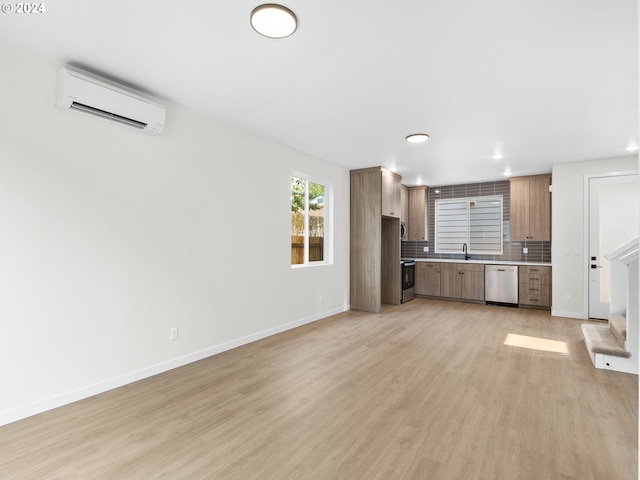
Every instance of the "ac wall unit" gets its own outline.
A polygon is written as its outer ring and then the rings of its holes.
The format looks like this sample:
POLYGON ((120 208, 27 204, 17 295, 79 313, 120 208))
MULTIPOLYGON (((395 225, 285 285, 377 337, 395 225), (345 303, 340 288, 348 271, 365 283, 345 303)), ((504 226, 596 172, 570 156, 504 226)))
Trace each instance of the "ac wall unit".
POLYGON ((103 79, 65 67, 58 69, 57 78, 57 93, 56 106, 61 109, 77 111, 134 128, 146 133, 159 134, 163 129, 165 122, 165 107, 150 101, 125 87, 103 79))

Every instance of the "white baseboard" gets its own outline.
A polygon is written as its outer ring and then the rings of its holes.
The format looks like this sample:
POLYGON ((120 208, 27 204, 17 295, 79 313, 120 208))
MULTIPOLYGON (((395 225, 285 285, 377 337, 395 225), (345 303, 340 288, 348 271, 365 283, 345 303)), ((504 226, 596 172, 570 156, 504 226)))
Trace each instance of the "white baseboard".
POLYGON ((0 426, 4 425, 71 403, 168 371, 188 364, 259 340, 349 310, 350 306, 346 305, 324 312, 320 313, 227 342, 198 351, 113 378, 98 382, 87 386, 45 399, 30 403, 11 410, 0 412, 0 426))
POLYGON ((552 316, 557 317, 562 317, 578 319, 588 319, 588 316, 582 313, 576 312, 567 312, 555 310, 552 309, 551 314, 552 316))

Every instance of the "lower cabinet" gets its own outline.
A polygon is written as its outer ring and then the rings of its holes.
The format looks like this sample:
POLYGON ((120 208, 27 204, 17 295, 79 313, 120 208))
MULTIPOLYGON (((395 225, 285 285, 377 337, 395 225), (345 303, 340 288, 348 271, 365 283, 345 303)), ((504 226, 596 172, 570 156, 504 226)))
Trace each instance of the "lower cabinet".
POLYGON ((526 306, 537 306, 547 308, 551 307, 551 267, 547 266, 519 266, 519 304, 526 306))
POLYGON ((459 263, 417 262, 416 267, 415 293, 419 295, 434 296, 468 300, 484 301, 484 264, 459 263))
POLYGON ((441 296, 441 268, 442 263, 438 263, 416 262, 416 268, 415 291, 416 295, 437 296, 441 296))
POLYGON ((472 300, 484 300, 485 295, 484 272, 484 264, 452 263, 445 263, 441 269, 441 296, 445 297, 472 300))
MULTIPOLYGON (((477 301, 485 301, 485 265, 474 263, 460 263, 416 261, 415 292, 418 295, 477 301)), ((547 309, 551 306, 551 266, 519 265, 519 283, 518 287, 519 295, 518 304, 524 307, 530 307, 535 306, 547 309)))

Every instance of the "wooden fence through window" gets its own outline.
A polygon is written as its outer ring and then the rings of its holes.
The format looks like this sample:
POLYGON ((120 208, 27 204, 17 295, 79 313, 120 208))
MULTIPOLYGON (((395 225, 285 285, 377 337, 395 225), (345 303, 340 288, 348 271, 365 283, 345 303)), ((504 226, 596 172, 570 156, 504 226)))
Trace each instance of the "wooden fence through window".
MULTIPOLYGON (((291 265, 304 263, 304 236, 291 236, 291 265)), ((309 237, 309 262, 320 261, 324 259, 324 237, 309 237)))

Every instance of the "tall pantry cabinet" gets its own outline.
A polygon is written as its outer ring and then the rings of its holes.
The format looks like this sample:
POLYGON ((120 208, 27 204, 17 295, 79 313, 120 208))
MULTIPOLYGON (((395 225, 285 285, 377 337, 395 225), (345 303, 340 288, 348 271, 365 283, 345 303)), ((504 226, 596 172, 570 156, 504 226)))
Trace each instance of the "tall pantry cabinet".
POLYGON ((401 177, 383 167, 373 167, 351 171, 351 192, 350 207, 351 211, 350 248, 350 304, 352 309, 380 313, 382 303, 400 304, 401 297, 400 230, 401 202, 401 177))

